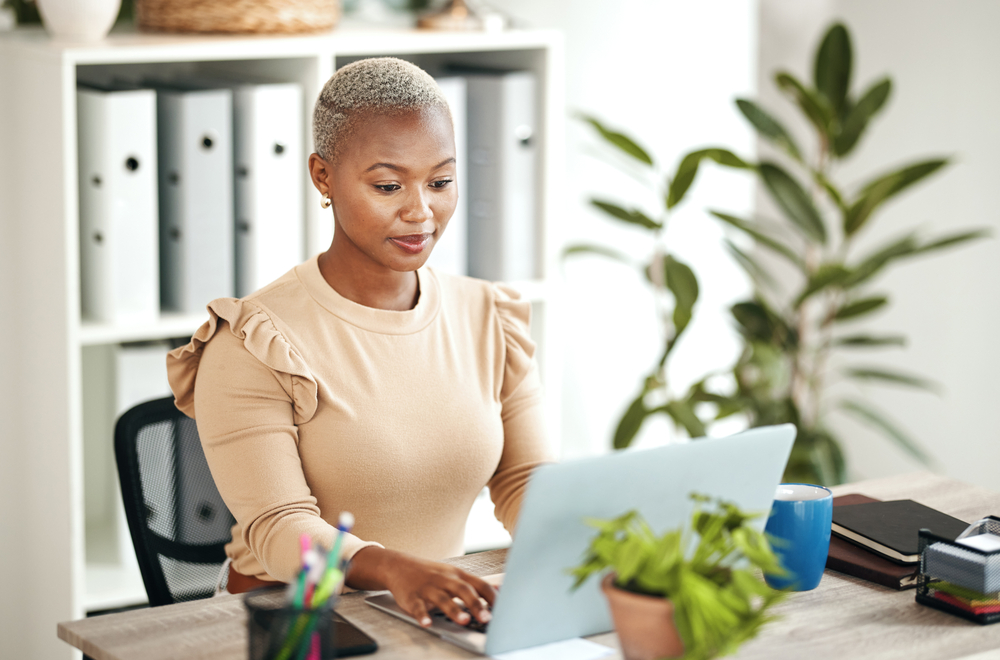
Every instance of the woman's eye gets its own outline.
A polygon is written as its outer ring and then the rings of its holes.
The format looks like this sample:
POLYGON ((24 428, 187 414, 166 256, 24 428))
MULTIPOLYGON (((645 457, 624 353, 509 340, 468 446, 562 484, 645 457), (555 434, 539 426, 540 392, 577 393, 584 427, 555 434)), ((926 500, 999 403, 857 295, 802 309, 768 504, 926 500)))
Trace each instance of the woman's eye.
POLYGON ((402 188, 397 184, 375 184, 374 187, 381 191, 386 192, 393 192, 402 188))
POLYGON ((452 183, 452 179, 446 179, 442 180, 435 181, 431 183, 431 187, 440 189, 445 187, 452 183))

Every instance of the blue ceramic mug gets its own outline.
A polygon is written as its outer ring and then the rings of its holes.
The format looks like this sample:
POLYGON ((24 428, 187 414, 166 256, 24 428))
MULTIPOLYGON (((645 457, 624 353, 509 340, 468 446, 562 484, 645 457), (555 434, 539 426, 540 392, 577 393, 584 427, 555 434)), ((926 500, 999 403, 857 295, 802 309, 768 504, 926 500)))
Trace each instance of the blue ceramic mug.
POLYGON ((826 563, 831 535, 832 513, 832 492, 825 487, 808 484, 781 484, 777 489, 770 516, 764 531, 773 538, 773 548, 787 574, 783 576, 765 574, 765 580, 772 588, 799 591, 812 590, 819 585, 826 563))

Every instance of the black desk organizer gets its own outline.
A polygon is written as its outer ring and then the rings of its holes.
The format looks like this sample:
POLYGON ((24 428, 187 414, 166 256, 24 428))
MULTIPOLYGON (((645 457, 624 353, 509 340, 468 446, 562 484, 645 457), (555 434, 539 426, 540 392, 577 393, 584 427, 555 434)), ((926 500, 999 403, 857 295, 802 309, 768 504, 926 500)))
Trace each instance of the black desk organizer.
MULTIPOLYGON (((925 572, 925 549, 932 544, 939 543, 958 548, 965 552, 972 553, 986 557, 1000 557, 1000 549, 990 552, 969 547, 936 535, 924 528, 919 533, 920 568, 917 578, 916 602, 983 625, 1000 622, 1000 598, 984 601, 984 605, 997 607, 998 611, 978 614, 935 597, 936 590, 934 586, 939 580, 925 572)), ((979 521, 976 533, 980 534, 985 533, 1000 535, 1000 518, 992 515, 979 521)))

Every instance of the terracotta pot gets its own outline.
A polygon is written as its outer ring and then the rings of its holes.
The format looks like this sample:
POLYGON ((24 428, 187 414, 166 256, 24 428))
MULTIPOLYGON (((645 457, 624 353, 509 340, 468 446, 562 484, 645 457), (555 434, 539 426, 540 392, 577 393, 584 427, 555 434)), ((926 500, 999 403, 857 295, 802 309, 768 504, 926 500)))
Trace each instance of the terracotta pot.
POLYGON ((683 655, 683 643, 674 623, 674 610, 673 603, 666 599, 629 592, 614 585, 615 574, 609 574, 602 580, 601 587, 608 601, 615 628, 625 660, 656 660, 660 658, 674 658, 683 655))

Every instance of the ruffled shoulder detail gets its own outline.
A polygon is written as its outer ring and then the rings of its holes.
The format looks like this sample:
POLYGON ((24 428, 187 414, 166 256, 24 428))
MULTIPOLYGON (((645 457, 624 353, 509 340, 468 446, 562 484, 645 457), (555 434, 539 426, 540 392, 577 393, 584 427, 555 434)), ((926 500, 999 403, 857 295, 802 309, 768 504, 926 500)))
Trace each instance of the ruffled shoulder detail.
POLYGON ((536 347, 530 336, 531 304, 520 300, 520 294, 515 290, 503 284, 493 283, 495 305, 505 341, 505 369, 503 390, 510 392, 523 380, 531 366, 536 347))
POLYGON ((249 301, 232 298, 218 298, 208 304, 209 319, 194 334, 189 343, 170 352, 167 358, 168 377, 177 408, 194 419, 194 390, 196 377, 205 344, 217 333, 220 319, 228 322, 228 331, 242 341, 248 352, 266 367, 291 379, 295 424, 309 421, 316 412, 318 397, 318 385, 301 355, 279 330, 265 309, 249 301))

